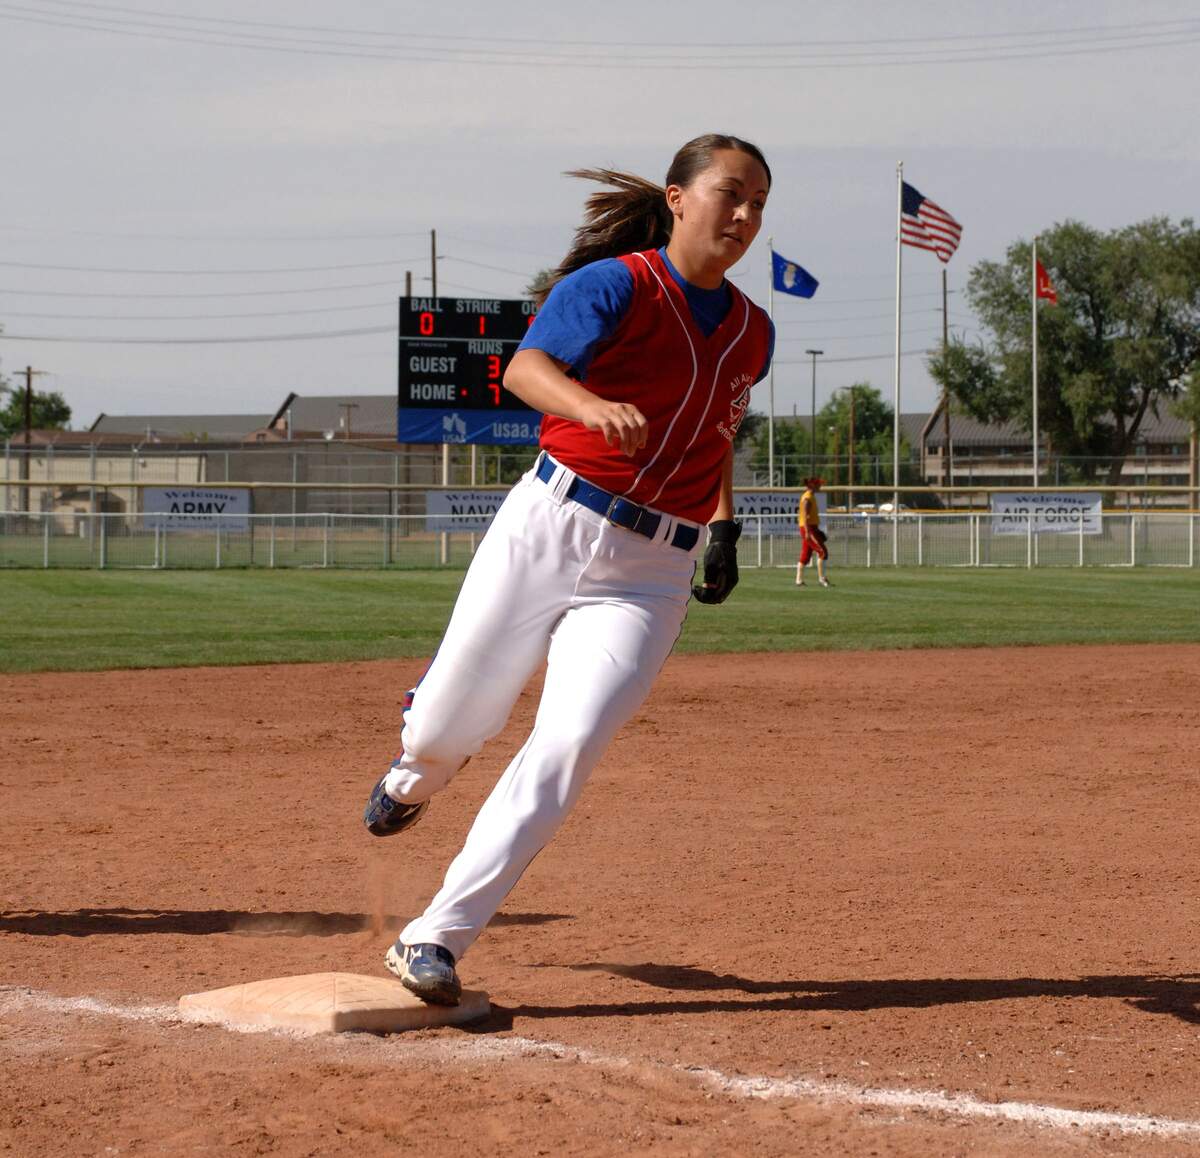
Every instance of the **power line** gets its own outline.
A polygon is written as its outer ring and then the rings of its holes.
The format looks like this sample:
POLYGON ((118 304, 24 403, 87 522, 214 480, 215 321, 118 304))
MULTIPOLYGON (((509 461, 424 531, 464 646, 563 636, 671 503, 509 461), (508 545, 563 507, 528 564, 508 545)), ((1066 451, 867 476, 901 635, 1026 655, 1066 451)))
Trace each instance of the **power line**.
MULTIPOLYGON (((832 357, 821 358, 821 365, 886 360, 891 360, 894 356, 894 352, 890 352, 867 355, 832 357)), ((901 352, 901 357, 924 356, 932 352, 931 348, 907 350, 901 352)), ((797 358, 795 359, 775 359, 776 365, 809 364, 809 358, 797 358)))
MULTIPOLYGON (((838 334, 831 334, 821 333, 792 338, 777 339, 777 344, 781 345, 793 342, 831 341, 869 339, 892 336, 895 331, 882 331, 884 332, 838 334)), ((906 328, 906 332, 910 334, 940 332, 943 328, 939 325, 934 327, 906 328)))
POLYGON ((267 269, 164 269, 81 267, 50 265, 0 260, 0 267, 18 268, 44 271, 128 275, 173 276, 231 276, 254 275, 288 275, 297 273, 330 272, 397 266, 423 261, 425 257, 405 257, 389 260, 347 264, 267 269))
POLYGON ((549 257, 543 253, 501 243, 491 242, 438 232, 439 236, 445 240, 459 242, 466 245, 477 246, 484 248, 521 253, 535 257, 541 260, 557 264, 561 258, 549 257))
POLYGON ((325 34, 431 41, 527 44, 556 47, 568 46, 637 48, 648 47, 693 50, 697 48, 715 48, 723 51, 747 49, 757 50, 802 47, 836 47, 908 43, 924 44, 1000 40, 1026 35, 1046 37, 1168 28, 1194 22, 1188 18, 1109 25, 1078 26, 1041 29, 1029 34, 998 32, 870 38, 751 42, 689 42, 574 40, 540 37, 469 36, 404 32, 311 25, 296 25, 218 17, 193 16, 153 9, 98 3, 93 0, 43 0, 59 7, 89 11, 118 12, 142 17, 156 16, 184 22, 267 29, 283 32, 313 32, 325 34))
POLYGON ((233 291, 129 293, 65 291, 14 289, 0 289, 0 295, 16 295, 24 297, 47 297, 96 298, 128 300, 190 299, 228 298, 312 294, 350 290, 391 287, 395 290, 402 290, 402 285, 394 280, 386 281, 284 289, 233 291))
MULTIPOLYGON (((893 317, 893 313, 882 313, 884 314, 850 315, 838 317, 824 317, 819 319, 793 320, 780 321, 776 319, 774 323, 777 329, 784 326, 813 326, 842 321, 858 321, 881 320, 893 317)), ((906 314, 942 313, 940 307, 929 307, 911 311, 906 311, 906 314)), ((806 338, 802 340, 810 340, 806 338)))
POLYGON ((967 47, 874 49, 861 53, 843 51, 797 53, 792 60, 730 58, 728 50, 711 59, 700 58, 690 46, 686 56, 639 56, 606 52, 594 57, 542 49, 537 54, 502 54, 505 50, 434 48, 366 51, 364 47, 321 39, 322 47, 302 48, 303 41, 274 38, 222 28, 211 31, 181 25, 72 12, 47 14, 12 3, 0 5, 0 19, 137 38, 293 54, 424 63, 447 63, 509 67, 563 67, 613 71, 646 69, 692 71, 833 70, 1042 59, 1187 45, 1200 40, 1200 24, 1184 21, 1171 22, 1171 29, 1151 30, 1149 24, 1130 34, 1086 34, 1083 39, 1047 45, 1045 33, 1008 34, 1013 43, 989 48, 972 44, 967 47), (217 35, 242 39, 214 39, 217 35))
POLYGON ((482 263, 477 261, 439 254, 439 260, 448 260, 475 267, 492 271, 513 274, 523 277, 528 277, 532 274, 530 270, 519 270, 508 267, 503 267, 482 263))
MULTIPOLYGON (((128 293, 124 292, 33 290, 23 288, 0 288, 0 295, 28 297, 59 297, 89 299, 96 298, 119 300, 199 299, 297 295, 339 292, 346 290, 389 288, 399 291, 403 288, 400 282, 388 280, 368 283, 352 283, 284 289, 229 291, 128 293)), ((806 303, 805 309, 818 309, 823 305, 857 304, 894 301, 894 297, 870 297, 849 299, 827 299, 823 302, 814 301, 806 303)), ((905 299, 942 297, 939 291, 906 293, 905 299)), ((810 324, 806 322, 777 319, 775 325, 810 324)), ((492 293, 477 287, 458 287, 470 288, 475 292, 492 293)), ((816 323, 833 319, 818 319, 816 323)))
POLYGON ((46 342, 72 344, 185 345, 231 344, 282 342, 320 340, 368 335, 388 334, 395 335, 397 327, 393 324, 388 326, 294 334, 261 335, 251 336, 145 338, 56 336, 46 335, 22 335, 0 332, 0 341, 46 342))
POLYGON ((330 235, 316 235, 308 233, 290 235, 210 234, 149 233, 66 229, 51 229, 43 227, 9 223, 0 225, 0 231, 34 233, 56 237, 83 237, 101 239, 161 241, 165 240, 207 244, 218 242, 245 244, 292 244, 307 242, 319 244, 361 241, 386 241, 428 236, 428 230, 330 235))
MULTIPOLYGON (((848 321, 863 322, 890 319, 894 318, 894 312, 886 314, 862 315, 851 315, 838 318, 826 318, 801 322, 782 323, 782 325, 800 325, 811 327, 830 323, 848 321)), ((938 307, 914 310, 904 309, 905 319, 918 315, 939 314, 943 311, 938 307)), ((949 320, 953 323, 975 324, 975 318, 952 311, 949 315, 949 320)), ((818 340, 816 336, 807 334, 790 338, 780 338, 786 341, 809 341, 818 340)), ((775 325, 778 332, 781 324, 777 319, 775 325)))
MULTIPOLYGON (((495 291, 446 280, 439 276, 439 286, 447 286, 468 291, 474 294, 486 297, 496 297, 495 291)), ((424 278, 420 280, 428 280, 428 278, 424 278)))
POLYGON ((278 311, 253 312, 234 314, 172 315, 121 315, 105 314, 99 315, 39 313, 3 311, 3 318, 14 318, 48 320, 67 320, 138 322, 233 320, 322 314, 373 309, 387 309, 395 311, 397 307, 395 302, 376 303, 278 311))

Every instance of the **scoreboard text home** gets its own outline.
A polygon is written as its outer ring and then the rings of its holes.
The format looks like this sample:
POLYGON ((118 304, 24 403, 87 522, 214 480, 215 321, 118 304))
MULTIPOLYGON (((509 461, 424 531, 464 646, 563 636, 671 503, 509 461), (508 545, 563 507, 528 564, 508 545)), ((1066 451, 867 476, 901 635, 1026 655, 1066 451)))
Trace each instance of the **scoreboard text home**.
POLYGON ((537 442, 540 415, 504 389, 501 383, 505 369, 536 314, 536 305, 529 299, 403 298, 399 302, 398 442, 532 444, 537 442))

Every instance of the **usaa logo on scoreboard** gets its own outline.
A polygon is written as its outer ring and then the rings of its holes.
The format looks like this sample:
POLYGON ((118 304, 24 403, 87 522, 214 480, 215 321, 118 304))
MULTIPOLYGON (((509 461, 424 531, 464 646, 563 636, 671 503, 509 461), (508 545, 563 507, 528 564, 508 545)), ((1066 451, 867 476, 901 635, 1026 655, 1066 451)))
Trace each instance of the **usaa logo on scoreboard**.
POLYGON ((447 443, 465 443, 467 439, 467 425, 457 412, 449 412, 442 415, 442 423, 443 441, 447 443))

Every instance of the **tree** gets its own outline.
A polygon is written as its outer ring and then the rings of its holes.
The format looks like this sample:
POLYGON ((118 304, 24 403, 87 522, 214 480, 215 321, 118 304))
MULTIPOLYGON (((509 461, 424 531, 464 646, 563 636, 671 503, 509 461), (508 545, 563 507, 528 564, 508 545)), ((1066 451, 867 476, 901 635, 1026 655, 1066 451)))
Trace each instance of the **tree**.
MULTIPOLYGON (((1106 469, 1108 483, 1115 486, 1147 411, 1157 415, 1163 405, 1179 397, 1186 371, 1200 358, 1200 233, 1189 218, 1175 225, 1166 218, 1156 218, 1105 234, 1072 220, 1057 225, 1039 238, 1039 255, 1057 289, 1058 305, 1039 308, 1039 425, 1058 454, 1097 459, 1092 475, 1106 469)), ((1032 431, 1031 244, 1021 239, 1008 248, 1005 262, 981 262, 972 268, 967 293, 973 309, 991 335, 988 342, 973 347, 957 342, 930 358, 931 374, 971 416, 985 422, 1013 420, 1032 431)))
POLYGON ((739 447, 749 444, 756 444, 760 435, 765 429, 766 415, 748 407, 735 434, 735 445, 739 447))
POLYGON ((1173 412, 1179 417, 1189 422, 1194 428, 1200 424, 1200 363, 1197 363, 1183 381, 1177 398, 1172 407, 1173 412))
MULTIPOLYGON (((31 398, 31 428, 36 429, 67 429, 71 416, 71 410, 60 392, 42 392, 34 389, 31 398)), ((0 380, 0 439, 9 439, 25 430, 25 392, 23 387, 15 388, 0 380)))
POLYGON ((547 293, 556 276, 556 268, 547 268, 539 269, 531 278, 524 290, 526 296, 539 300, 547 293))
MULTIPOLYGON (((882 394, 868 383, 862 382, 838 390, 817 414, 815 446, 810 449, 809 422, 791 420, 775 423, 775 453, 777 461, 787 459, 789 468, 783 485, 798 485, 809 470, 809 462, 815 457, 815 468, 829 476, 825 481, 831 485, 869 485, 890 483, 893 436, 893 409, 884 400, 882 394), (853 480, 849 476, 850 442, 850 396, 852 391, 854 400, 853 480), (836 449, 837 466, 832 470, 828 462, 836 449), (888 463, 881 477, 877 472, 880 462, 888 463)), ((764 420, 752 435, 754 450, 750 461, 753 469, 765 472, 768 464, 768 434, 764 420)), ((908 485, 921 485, 918 466, 911 464, 908 443, 901 439, 901 482, 908 485)))

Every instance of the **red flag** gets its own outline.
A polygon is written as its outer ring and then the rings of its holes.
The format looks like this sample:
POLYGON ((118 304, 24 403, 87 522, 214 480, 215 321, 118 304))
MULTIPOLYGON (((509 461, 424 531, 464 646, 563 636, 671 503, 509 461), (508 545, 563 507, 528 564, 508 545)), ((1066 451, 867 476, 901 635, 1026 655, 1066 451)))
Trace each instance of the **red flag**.
POLYGON ((1040 260, 1036 264, 1036 296, 1040 299, 1046 299, 1052 304, 1057 304, 1057 294, 1054 286, 1040 260))

